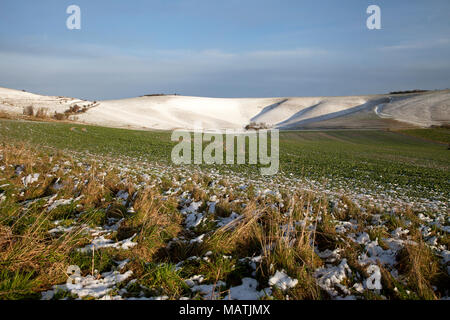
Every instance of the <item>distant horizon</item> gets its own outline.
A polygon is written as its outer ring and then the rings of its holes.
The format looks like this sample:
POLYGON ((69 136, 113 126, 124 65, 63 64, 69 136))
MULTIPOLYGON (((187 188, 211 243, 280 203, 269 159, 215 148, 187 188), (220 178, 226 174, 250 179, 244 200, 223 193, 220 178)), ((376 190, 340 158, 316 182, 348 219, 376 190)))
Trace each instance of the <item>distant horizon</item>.
POLYGON ((92 100, 107 100, 128 98, 154 93, 177 94, 185 96, 228 98, 347 96, 373 95, 414 89, 445 90, 450 85, 450 1, 438 0, 429 3, 418 0, 393 2, 385 0, 368 1, 350 0, 343 3, 330 0, 315 2, 281 0, 231 0, 226 2, 199 0, 162 0, 123 2, 74 0, 28 2, 24 0, 5 0, 0 3, 0 86, 42 94, 76 97, 92 100), (366 26, 368 5, 378 5, 381 11, 381 29, 372 31, 366 26), (67 11, 72 4, 80 8, 80 30, 69 30, 66 23, 70 16, 67 11))
POLYGON ((11 90, 23 91, 29 93, 48 96, 63 96, 69 98, 73 98, 82 99, 88 101, 99 101, 116 100, 137 98, 141 97, 150 96, 171 96, 194 97, 202 98, 221 99, 259 99, 282 98, 304 98, 327 97, 337 97, 360 96, 392 95, 395 94, 415 94, 411 91, 420 91, 416 93, 423 93, 437 91, 445 91, 450 90, 450 88, 434 89, 425 89, 421 88, 409 89, 397 91, 398 90, 393 90, 389 92, 379 93, 371 93, 351 95, 327 95, 313 96, 309 95, 273 96, 241 96, 231 97, 191 95, 187 95, 175 93, 154 93, 140 94, 136 96, 125 96, 116 98, 108 99, 89 98, 78 96, 72 96, 60 95, 49 92, 49 93, 38 92, 21 88, 13 88, 4 86, 0 84, 0 88, 13 89, 11 90))

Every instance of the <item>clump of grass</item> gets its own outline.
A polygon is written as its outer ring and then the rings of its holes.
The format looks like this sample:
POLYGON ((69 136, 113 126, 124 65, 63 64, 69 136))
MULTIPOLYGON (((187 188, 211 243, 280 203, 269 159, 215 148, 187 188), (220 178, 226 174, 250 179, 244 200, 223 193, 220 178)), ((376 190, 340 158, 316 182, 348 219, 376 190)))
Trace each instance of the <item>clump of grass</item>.
POLYGON ((39 108, 36 112, 35 117, 39 119, 43 119, 48 118, 48 109, 46 108, 39 108))
POLYGON ((83 217, 83 221, 87 221, 85 222, 92 227, 100 226, 105 225, 107 221, 106 210, 94 208, 93 208, 86 210, 85 214, 83 217))
POLYGON ((161 180, 160 187, 163 192, 168 190, 173 187, 173 182, 169 179, 165 177, 164 176, 161 180))
MULTIPOLYGON (((297 227, 291 217, 283 220, 279 214, 270 219, 266 227, 265 232, 260 234, 260 239, 263 250, 264 262, 261 271, 261 275, 265 280, 277 270, 284 270, 290 275, 299 281, 299 285, 288 293, 295 299, 317 299, 321 296, 320 290, 312 276, 312 271, 321 266, 321 259, 315 254, 313 244, 316 237, 315 231, 308 228, 311 224, 316 226, 317 222, 311 219, 310 223, 306 222, 302 227, 297 227)), ((284 298, 284 293, 279 292, 275 292, 275 297, 284 298)))
POLYGON ((77 204, 76 202, 72 202, 72 203, 65 205, 58 206, 58 207, 51 211, 50 215, 49 213, 49 218, 52 220, 62 220, 69 219, 75 216, 78 212, 77 208, 77 204))
POLYGON ((224 199, 220 199, 218 203, 216 204, 215 208, 215 212, 216 216, 221 217, 228 217, 231 215, 232 211, 232 207, 229 201, 224 199))
MULTIPOLYGON (((246 251, 252 251, 258 241, 256 237, 259 228, 258 221, 264 213, 258 209, 255 203, 251 203, 243 210, 243 218, 237 221, 234 221, 230 224, 224 226, 215 232, 210 241, 214 248, 220 252, 229 253, 242 249, 246 251), (225 246, 223 242, 227 242, 225 246)), ((220 217, 223 213, 221 212, 217 213, 217 206, 216 209, 216 214, 220 217)))
POLYGON ((37 291, 41 288, 47 288, 52 285, 65 280, 64 271, 67 266, 67 260, 68 254, 72 248, 82 245, 82 241, 78 233, 67 234, 55 239, 49 239, 46 232, 45 218, 38 217, 35 222, 31 224, 25 230, 21 230, 21 234, 10 234, 6 247, 5 244, 0 252, 0 267, 11 272, 16 272, 26 270, 32 270, 36 272, 34 276, 39 286, 32 289, 37 291))
POLYGON ((143 266, 143 272, 140 278, 140 283, 145 286, 153 290, 155 295, 167 295, 169 299, 173 299, 180 298, 189 288, 185 283, 181 276, 179 271, 177 271, 174 265, 169 263, 161 263, 157 264, 153 263, 149 263, 143 266))
POLYGON ((61 113, 55 112, 53 116, 54 119, 57 120, 61 121, 63 120, 67 120, 68 118, 68 114, 64 113, 61 113))
MULTIPOLYGON (((292 297, 300 299, 318 299, 321 295, 320 290, 312 276, 312 271, 322 264, 314 251, 313 243, 314 233, 307 228, 315 222, 312 220, 301 227, 296 225, 292 215, 288 216, 282 215, 280 211, 272 206, 262 205, 252 201, 243 211, 243 218, 219 229, 208 239, 205 250, 211 250, 216 253, 242 257, 262 255, 263 260, 257 271, 259 280, 267 283, 268 279, 277 270, 286 270, 290 275, 299 280, 300 285, 289 293, 292 297)), ((285 298, 284 294, 279 291, 278 298, 285 298)), ((291 206, 300 210, 294 201, 291 206)))
POLYGON ((397 267, 401 274, 404 276, 410 287, 414 289, 418 296, 422 299, 437 299, 436 295, 432 289, 432 285, 437 283, 437 280, 440 274, 439 262, 428 247, 421 241, 416 244, 408 244, 398 253, 397 258, 398 263, 397 267))
POLYGON ((0 110, 0 118, 5 119, 14 119, 14 116, 10 114, 7 112, 0 110))
POLYGON ((138 234, 136 239, 139 245, 131 250, 142 260, 147 262, 152 260, 153 256, 166 247, 166 242, 177 236, 181 229, 182 218, 180 214, 176 209, 177 205, 173 198, 162 202, 161 196, 156 194, 152 189, 147 189, 138 195, 134 203, 135 214, 121 225, 121 229, 128 228, 133 232, 138 234))
POLYGON ((193 274, 200 274, 204 276, 206 283, 215 283, 220 279, 224 280, 229 286, 240 285, 242 277, 251 275, 250 267, 239 262, 235 258, 225 257, 219 253, 212 253, 205 259, 192 260, 184 263, 181 270, 181 275, 185 277, 189 277, 193 274))
POLYGON ((23 110, 22 114, 28 119, 34 120, 35 119, 39 119, 41 120, 50 118, 48 112, 48 108, 41 107, 37 109, 32 105, 31 105, 23 108, 23 110))
POLYGON ((95 250, 93 254, 91 252, 87 253, 82 252, 75 250, 69 253, 69 264, 78 266, 83 273, 87 274, 92 273, 93 270, 97 270, 99 274, 110 270, 114 265, 114 261, 115 255, 113 250, 107 249, 102 249, 100 250, 95 250))
POLYGON ((33 291, 37 283, 34 272, 23 272, 19 271, 11 272, 7 270, 2 270, 0 273, 0 300, 12 300, 33 299, 37 298, 37 294, 33 291))
POLYGON ((335 211, 334 216, 335 214, 336 218, 342 221, 349 221, 349 220, 357 217, 360 212, 360 210, 356 204, 350 199, 347 196, 343 195, 340 200, 343 205, 340 209, 335 211))
POLYGON ((30 106, 27 106, 23 108, 23 115, 30 116, 34 116, 34 108, 31 104, 30 106))
POLYGON ((207 199, 207 194, 203 189, 196 186, 195 186, 192 191, 192 196, 194 200, 194 201, 198 202, 199 201, 206 201, 207 199))

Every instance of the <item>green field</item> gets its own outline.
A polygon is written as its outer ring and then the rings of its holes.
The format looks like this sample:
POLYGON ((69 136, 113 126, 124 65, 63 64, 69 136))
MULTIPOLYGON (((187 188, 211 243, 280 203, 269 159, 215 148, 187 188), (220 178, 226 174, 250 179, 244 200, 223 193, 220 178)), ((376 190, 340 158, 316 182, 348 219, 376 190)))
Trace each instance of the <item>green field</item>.
POLYGON ((425 140, 443 143, 444 144, 449 144, 450 146, 450 129, 448 128, 435 128, 431 129, 416 129, 404 130, 400 132, 407 135, 413 136, 424 139, 425 140))
POLYGON ((136 131, 53 122, 0 121, 0 299, 110 299, 114 298, 185 299, 245 299, 238 292, 250 282, 254 284, 246 289, 252 299, 281 299, 298 300, 347 298, 364 299, 440 299, 449 295, 449 263, 446 257, 450 241, 448 212, 450 159, 446 144, 439 143, 448 132, 436 129, 397 132, 383 131, 304 131, 280 133, 280 173, 266 178, 252 165, 173 166, 170 157, 175 142, 170 142, 171 132, 136 131), (82 289, 66 286, 70 266, 79 266, 82 289), (373 268, 380 268, 379 291, 366 286, 373 268), (288 288, 279 287, 275 280, 280 275, 296 281, 288 288), (109 285, 107 290, 100 292, 90 288, 92 283, 109 285), (338 280, 330 283, 330 275, 338 280))
MULTIPOLYGON (((449 129, 428 129, 426 130, 411 130, 400 132, 376 131, 323 131, 281 132, 280 137, 280 173, 322 181, 334 185, 347 180, 360 186, 377 188, 382 187, 393 189, 400 187, 408 190, 412 193, 421 193, 424 189, 439 193, 448 198, 450 187, 450 152, 442 142, 448 141, 449 129)), ((0 120, 0 136, 3 141, 22 141, 52 147, 115 157, 126 156, 148 161, 170 162, 170 154, 175 143, 170 141, 170 132, 138 131, 61 123, 47 123, 0 120)), ((240 172, 256 172, 257 167, 246 166, 220 166, 240 172)))

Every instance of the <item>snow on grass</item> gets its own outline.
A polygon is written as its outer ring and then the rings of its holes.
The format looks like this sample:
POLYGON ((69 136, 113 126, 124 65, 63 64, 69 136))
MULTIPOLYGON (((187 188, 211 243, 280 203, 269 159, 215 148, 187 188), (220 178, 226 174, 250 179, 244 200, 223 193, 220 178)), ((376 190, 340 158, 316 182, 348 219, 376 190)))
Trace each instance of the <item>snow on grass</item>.
POLYGON ((50 204, 47 209, 47 212, 49 212, 55 209, 60 206, 67 205, 69 205, 73 203, 82 199, 83 197, 84 196, 80 196, 74 199, 63 199, 53 200, 54 197, 52 197, 49 201, 50 204))
POLYGON ((330 296, 335 297, 339 296, 341 294, 345 295, 350 295, 350 291, 342 282, 352 275, 352 272, 347 262, 347 259, 343 258, 339 265, 335 266, 329 266, 317 269, 314 273, 314 277, 317 278, 318 284, 321 288, 325 290, 330 296))
POLYGON ((269 281, 269 285, 277 288, 283 291, 293 288, 298 284, 298 280, 297 279, 293 279, 287 275, 285 271, 283 270, 281 271, 276 271, 275 275, 270 278, 269 281))
POLYGON ((37 182, 40 176, 40 174, 38 173, 33 173, 35 174, 30 174, 25 177, 22 178, 22 182, 25 187, 29 186, 27 185, 31 185, 36 182, 37 182))
POLYGON ((315 251, 318 256, 326 262, 329 263, 333 263, 337 261, 341 258, 341 255, 342 249, 336 248, 338 249, 333 250, 327 249, 325 251, 321 252, 316 248, 315 251))
POLYGON ((189 289, 194 293, 198 293, 203 296, 207 299, 212 299, 212 300, 216 299, 220 297, 221 289, 222 288, 226 286, 226 283, 222 281, 219 281, 213 284, 203 284, 195 285, 189 289))
POLYGON ((230 216, 222 218, 223 217, 219 217, 217 225, 218 227, 222 227, 230 224, 239 220, 243 218, 243 216, 235 212, 232 212, 230 216))
MULTIPOLYGON (((328 214, 332 216, 327 249, 321 251, 324 244, 312 236, 315 232, 328 233, 323 229, 324 213, 313 210, 316 200, 298 208, 288 207, 301 182, 282 178, 267 181, 210 171, 199 171, 194 174, 205 175, 215 183, 205 184, 203 178, 171 178, 169 191, 161 192, 163 202, 172 201, 170 210, 177 214, 176 231, 168 239, 157 238, 162 244, 162 251, 177 263, 174 269, 190 289, 182 288, 180 292, 173 294, 160 289, 158 284, 153 288, 139 289, 137 293, 131 289, 133 283, 131 271, 124 273, 125 277, 115 270, 124 271, 125 265, 131 261, 145 263, 162 261, 149 258, 145 262, 134 251, 114 251, 112 259, 119 265, 107 274, 82 277, 80 288, 56 287, 79 297, 92 297, 98 299, 190 299, 194 298, 217 299, 259 299, 272 294, 272 289, 278 289, 284 292, 294 288, 288 295, 294 295, 303 288, 298 287, 299 279, 291 278, 283 269, 283 262, 275 261, 269 268, 263 261, 264 245, 274 251, 274 242, 253 243, 252 251, 245 251, 244 259, 238 250, 220 251, 228 248, 226 240, 217 246, 213 243, 215 231, 227 225, 234 226, 224 231, 233 235, 241 226, 238 222, 247 215, 246 208, 251 202, 251 197, 255 194, 257 202, 267 214, 256 221, 256 226, 262 230, 274 219, 281 231, 279 235, 295 251, 294 245, 299 236, 298 226, 308 235, 316 257, 324 266, 317 269, 317 265, 311 268, 317 284, 334 299, 364 298, 368 291, 378 297, 383 289, 381 267, 385 268, 398 281, 403 281, 401 270, 396 270, 398 254, 406 245, 411 246, 416 244, 412 239, 415 220, 397 211, 377 207, 382 213, 370 213, 363 201, 355 201, 355 214, 349 213, 350 207, 338 194, 326 193, 332 203, 328 214), (218 214, 218 199, 225 199, 230 204, 230 214, 227 218, 218 214), (357 268, 365 270, 361 276, 343 257, 347 257, 347 250, 355 250, 357 268), (242 283, 226 290, 229 272, 238 272, 242 283), (185 185, 189 181, 189 187, 206 192, 201 201, 194 201, 193 191, 186 191, 185 185), (269 288, 262 291, 257 279, 268 274, 272 274, 279 269, 268 281, 269 288), (211 273, 228 264, 217 283, 211 283, 211 273), (182 244, 181 248, 192 256, 186 259, 184 252, 179 257, 177 243, 182 244), (116 291, 119 282, 128 282, 130 289, 126 284, 116 291), (246 194, 250 187, 238 188, 244 184, 252 187, 252 194, 246 194), (205 230, 205 221, 215 221, 205 230), (197 275, 208 267, 209 274, 197 275), (201 271, 192 269, 192 265, 198 266, 201 271), (290 220, 295 213, 295 222, 290 220)), ((123 223, 126 229, 142 208, 133 207, 137 194, 148 188, 157 188, 166 177, 193 175, 189 170, 154 165, 150 168, 134 167, 127 162, 110 163, 109 158, 99 174, 103 189, 107 170, 117 169, 119 179, 115 183, 121 191, 102 194, 99 198, 100 218, 98 227, 87 223, 83 219, 90 212, 83 201, 68 219, 53 221, 55 227, 44 231, 53 235, 71 234, 75 228, 91 239, 89 244, 83 243, 73 249, 79 252, 86 253, 104 249, 129 250, 139 245, 137 234, 120 241, 114 241, 123 223), (104 209, 117 200, 128 206, 127 212, 121 219, 108 217, 104 209), (148 172, 146 181, 142 183, 143 172, 148 172)), ((427 245, 440 260, 444 271, 450 271, 450 256, 445 240, 449 220, 443 212, 425 211, 415 216, 420 226, 418 230, 427 245)), ((87 195, 76 194, 77 198, 55 199, 69 196, 66 189, 63 193, 39 198, 30 197, 21 202, 21 209, 27 211, 32 209, 31 204, 46 199, 44 207, 49 213, 61 206, 72 204, 87 195)), ((74 190, 87 184, 88 178, 74 171, 58 178, 54 184, 65 185, 69 181, 74 181, 74 190)), ((34 175, 14 178, 20 192, 34 183, 34 175)), ((10 195, 9 189, 0 191, 0 201, 10 195)), ((55 297, 56 290, 51 290, 43 294, 43 298, 55 297)), ((10 173, 18 168, 10 165, 10 173)), ((52 188, 58 192, 62 188, 52 188)))
POLYGON ((229 290, 229 294, 223 299, 228 300, 258 300, 266 296, 271 296, 272 292, 270 288, 263 290, 257 291, 258 284, 258 280, 251 278, 242 278, 242 284, 238 286, 232 287, 229 290))
POLYGON ((189 242, 192 244, 198 243, 202 243, 204 238, 206 235, 207 234, 203 234, 195 238, 190 240, 189 242))
POLYGON ((204 215, 201 213, 191 213, 187 214, 185 221, 186 228, 191 229, 196 227, 200 225, 205 219, 204 215))
POLYGON ((110 239, 106 239, 104 236, 100 236, 92 240, 91 244, 85 246, 85 247, 77 249, 81 252, 85 253, 90 252, 94 249, 97 250, 103 248, 114 248, 118 249, 127 250, 137 245, 137 243, 132 241, 136 236, 138 234, 134 234, 132 237, 116 242, 110 239))
POLYGON ((97 298, 97 299, 110 297, 108 294, 113 290, 116 285, 123 282, 132 276, 133 272, 132 271, 128 271, 122 274, 117 271, 105 272, 98 278, 91 275, 84 277, 81 276, 72 278, 75 283, 69 283, 54 286, 53 290, 42 293, 42 299, 47 300, 52 299, 57 292, 64 291, 81 298, 90 297, 97 298))
POLYGON ((396 263, 396 257, 397 251, 390 249, 384 250, 379 244, 377 239, 374 241, 372 241, 366 244, 365 248, 365 252, 361 254, 358 258, 358 262, 362 265, 373 264, 382 263, 380 264, 392 266, 396 263))

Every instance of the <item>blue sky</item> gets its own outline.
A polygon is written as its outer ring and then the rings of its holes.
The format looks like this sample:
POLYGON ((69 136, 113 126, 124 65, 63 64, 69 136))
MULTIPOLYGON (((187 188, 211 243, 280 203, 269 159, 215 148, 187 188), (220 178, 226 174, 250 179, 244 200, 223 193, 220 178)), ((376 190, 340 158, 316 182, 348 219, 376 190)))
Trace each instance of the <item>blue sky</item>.
POLYGON ((422 88, 427 89, 450 88, 450 1, 446 0, 380 0, 312 1, 290 0, 146 0, 123 1, 113 0, 43 0, 37 1, 15 0, 1 0, 0 5, 0 86, 26 90, 46 94, 71 96, 92 99, 108 99, 129 97, 152 93, 176 93, 186 95, 221 97, 324 96, 381 93, 397 90, 422 88), (368 30, 366 26, 366 8, 372 4, 380 5, 382 15, 382 30, 368 30), (66 8, 73 3, 81 8, 81 30, 67 30, 66 25, 66 8))

